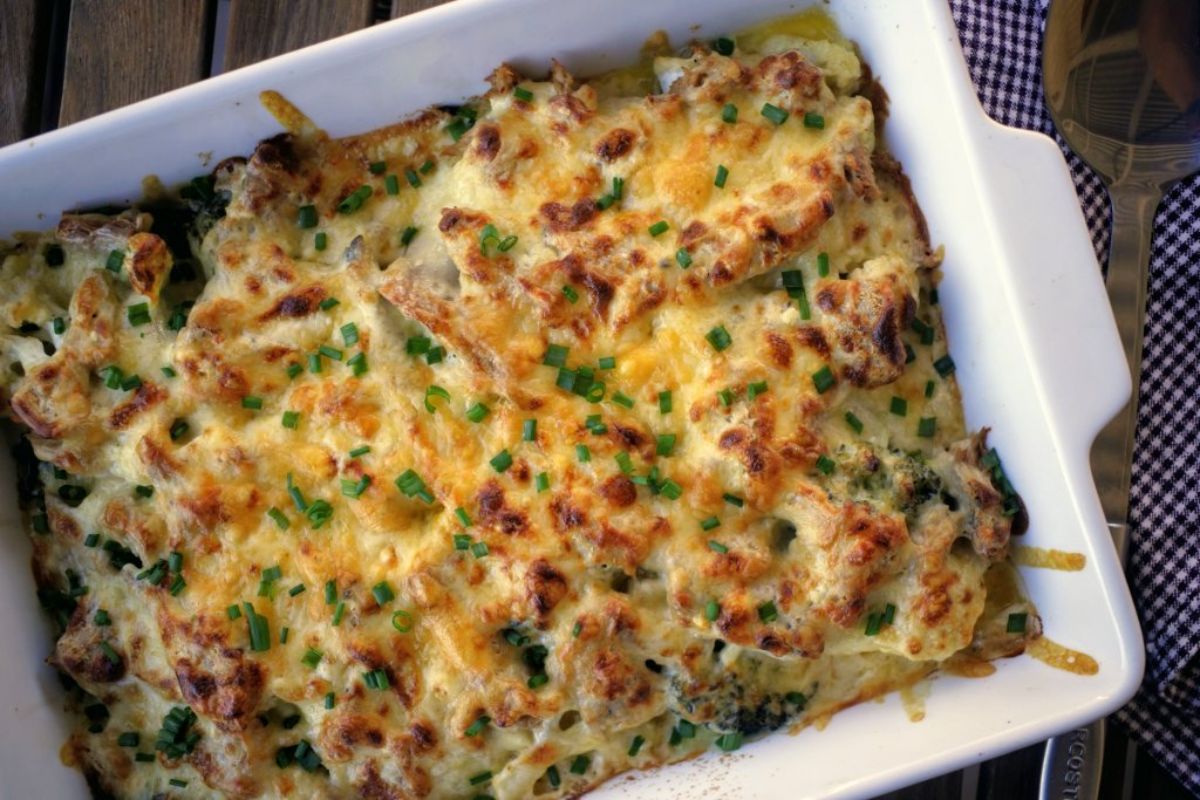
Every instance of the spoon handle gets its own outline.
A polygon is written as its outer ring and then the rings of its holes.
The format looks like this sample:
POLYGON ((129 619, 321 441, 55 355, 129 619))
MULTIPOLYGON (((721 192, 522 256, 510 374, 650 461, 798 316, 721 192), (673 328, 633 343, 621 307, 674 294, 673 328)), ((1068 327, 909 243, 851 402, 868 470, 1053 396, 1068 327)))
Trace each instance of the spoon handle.
POLYGON ((1133 389, 1130 402, 1098 435, 1091 452, 1091 463, 1105 516, 1113 530, 1119 554, 1124 558, 1126 525, 1128 521, 1129 492, 1138 403, 1138 388, 1141 365, 1149 257, 1154 216, 1161 197, 1161 188, 1151 185, 1118 184, 1110 187, 1112 201, 1113 225, 1106 287, 1133 381, 1133 389))
MULTIPOLYGON (((1113 216, 1113 225, 1106 287, 1133 380, 1133 389, 1129 403, 1098 435, 1091 452, 1091 465, 1101 502, 1117 552, 1123 563, 1127 552, 1129 492, 1136 424, 1149 259, 1154 216, 1161 197, 1161 188, 1151 185, 1118 185, 1110 186, 1113 216)), ((1099 797, 1102 761, 1104 756, 1105 720, 1101 719, 1053 738, 1046 745, 1039 793, 1042 800, 1057 800, 1068 797, 1078 800, 1095 800, 1099 797)))

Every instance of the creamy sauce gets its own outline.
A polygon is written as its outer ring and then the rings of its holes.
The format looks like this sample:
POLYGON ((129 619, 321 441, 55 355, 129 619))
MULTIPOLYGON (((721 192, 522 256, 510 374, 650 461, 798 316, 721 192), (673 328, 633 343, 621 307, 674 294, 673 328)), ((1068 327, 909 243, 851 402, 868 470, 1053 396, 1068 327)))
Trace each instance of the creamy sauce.
POLYGON ((1099 670, 1098 662, 1089 655, 1066 647, 1043 636, 1030 642, 1027 647, 1028 654, 1035 659, 1055 668, 1081 675, 1096 675, 1099 670))
POLYGON ((1081 553, 1027 546, 1013 546, 1011 556, 1014 563, 1023 566, 1069 571, 1081 571, 1086 565, 1086 557, 1081 553))
POLYGON ((958 653, 943 663, 940 669, 943 673, 960 677, 975 679, 988 677, 996 672, 996 667, 990 662, 977 658, 965 653, 958 653))
POLYGON ((922 680, 901 689, 899 693, 902 706, 910 722, 921 722, 925 717, 925 704, 931 690, 931 683, 927 680, 922 680))

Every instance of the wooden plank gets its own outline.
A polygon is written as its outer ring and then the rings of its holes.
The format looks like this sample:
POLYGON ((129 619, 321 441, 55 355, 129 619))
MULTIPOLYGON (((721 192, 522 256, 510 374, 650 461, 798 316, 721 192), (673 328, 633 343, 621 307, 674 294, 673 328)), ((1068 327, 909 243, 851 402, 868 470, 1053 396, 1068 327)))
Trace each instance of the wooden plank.
POLYGON ((880 796, 877 800, 961 800, 962 794, 962 771, 957 771, 915 785, 880 796))
POLYGON ((399 17, 449 2, 449 0, 392 0, 392 11, 391 16, 395 18, 399 17))
POLYGON ((373 0, 337 0, 331 3, 324 0, 230 0, 229 23, 222 68, 229 70, 369 26, 372 20, 373 0))
POLYGON ((73 0, 68 31, 66 60, 59 124, 66 124, 182 86, 206 77, 209 69, 211 0, 73 0))
POLYGON ((38 0, 6 0, 3 7, 4 21, 0 28, 0 51, 3 55, 3 67, 0 71, 0 125, 0 146, 22 139, 37 132, 38 101, 42 91, 39 80, 44 68, 36 62, 39 52, 44 54, 45 48, 38 46, 39 27, 38 20, 38 0))

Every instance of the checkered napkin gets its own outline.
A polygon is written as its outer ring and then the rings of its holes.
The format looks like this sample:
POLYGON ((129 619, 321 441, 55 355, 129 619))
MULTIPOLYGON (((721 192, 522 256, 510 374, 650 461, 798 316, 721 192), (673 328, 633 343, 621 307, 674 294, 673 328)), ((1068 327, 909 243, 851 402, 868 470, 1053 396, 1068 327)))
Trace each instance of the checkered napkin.
MULTIPOLYGON (((1147 672, 1136 698, 1114 715, 1133 738, 1194 793, 1200 796, 1200 177, 1195 176, 1174 186, 1159 207, 1152 247, 1130 515, 1131 530, 1129 576, 1147 642, 1147 672)), ((973 80, 985 110, 1000 123, 1051 134, 1066 152, 1043 105, 1040 58, 1047 0, 949 0, 973 80)), ((1109 206, 1103 184, 1078 158, 1066 154, 1094 246, 1102 264, 1106 257, 1109 234, 1109 206)))

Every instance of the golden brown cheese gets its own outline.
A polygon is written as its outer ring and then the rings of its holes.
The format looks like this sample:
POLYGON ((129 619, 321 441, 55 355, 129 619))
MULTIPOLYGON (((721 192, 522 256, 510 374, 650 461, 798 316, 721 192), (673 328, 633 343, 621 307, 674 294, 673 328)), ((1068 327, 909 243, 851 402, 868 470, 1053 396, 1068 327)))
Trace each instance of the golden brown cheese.
POLYGON ((365 135, 333 141, 276 93, 263 98, 287 130, 186 189, 193 245, 185 248, 168 205, 107 216, 67 215, 57 231, 14 242, 0 268, 4 401, 25 433, 23 483, 42 601, 64 627, 50 660, 79 684, 80 725, 67 748, 95 785, 122 797, 150 796, 187 782, 230 797, 570 797, 620 772, 686 758, 785 726, 800 726, 924 676, 950 659, 1013 656, 1041 631, 1035 610, 1014 590, 1006 553, 1020 503, 983 435, 966 432, 935 295, 937 261, 904 175, 876 141, 878 91, 849 45, 809 16, 810 38, 751 31, 733 53, 698 42, 677 58, 659 40, 654 64, 664 91, 647 95, 620 90, 647 83, 647 71, 580 83, 557 63, 544 83, 499 67, 490 93, 459 112, 435 110, 365 135))

